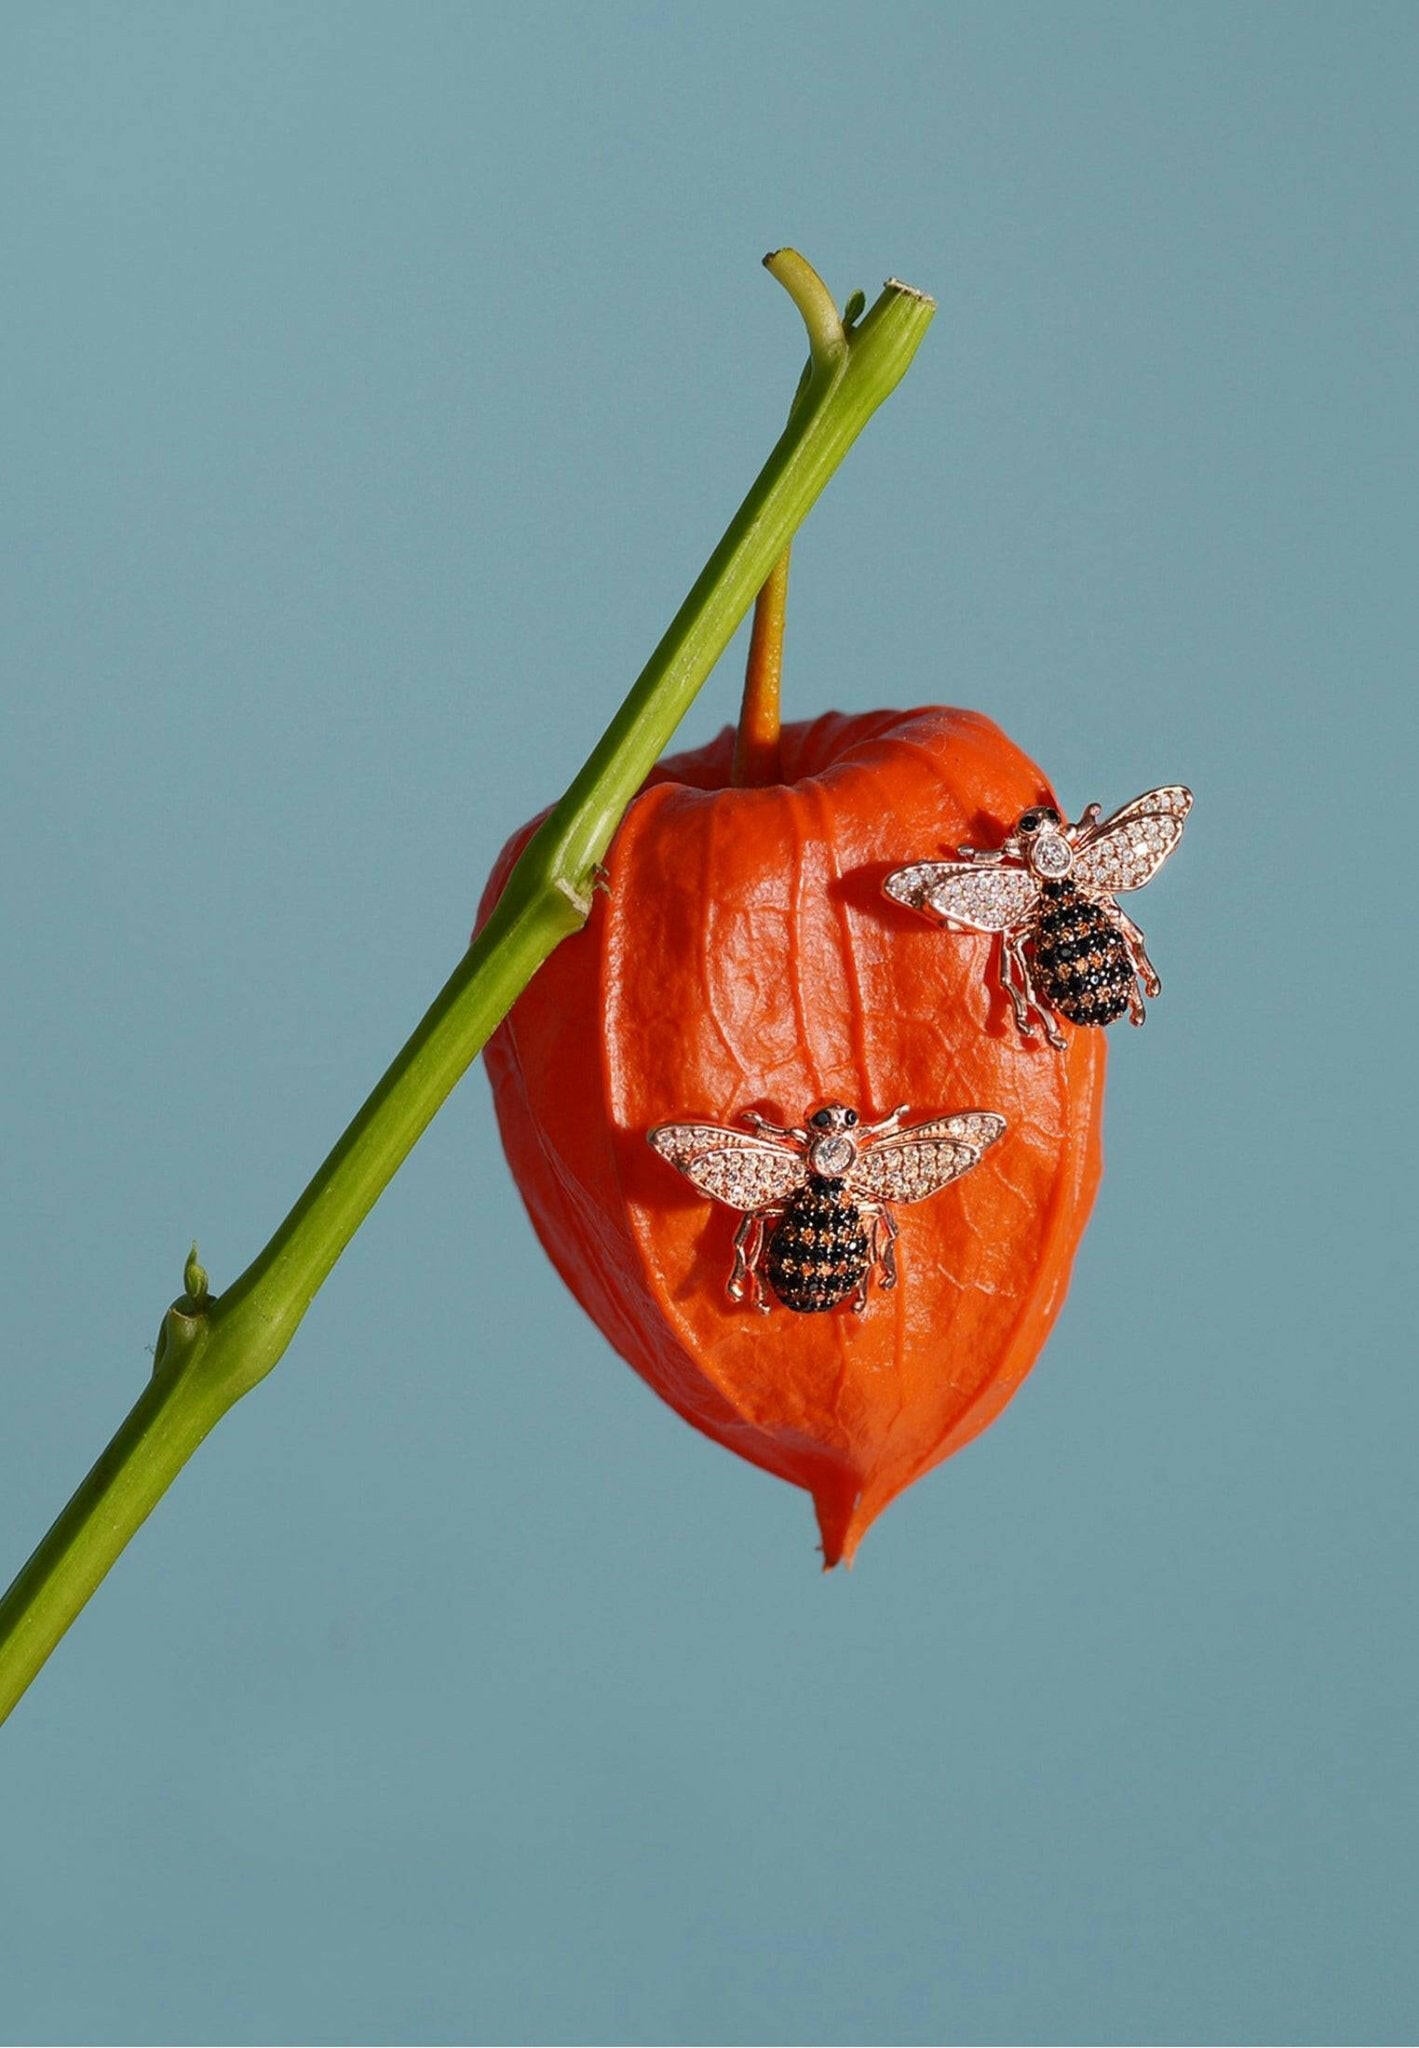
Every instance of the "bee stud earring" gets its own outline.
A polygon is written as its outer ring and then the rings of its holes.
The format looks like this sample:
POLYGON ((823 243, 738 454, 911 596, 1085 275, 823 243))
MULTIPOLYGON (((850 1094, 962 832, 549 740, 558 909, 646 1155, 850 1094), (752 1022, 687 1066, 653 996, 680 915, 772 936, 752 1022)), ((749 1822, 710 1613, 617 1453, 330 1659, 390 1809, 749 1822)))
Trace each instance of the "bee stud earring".
POLYGON ((895 1246, 898 1232, 891 1205, 922 1201, 971 1169, 1005 1129, 1005 1118, 991 1112, 963 1112, 904 1127, 905 1104, 877 1123, 863 1126, 853 1107, 832 1102, 808 1116, 804 1127, 782 1127, 749 1112, 742 1120, 748 1129, 694 1122, 663 1124, 648 1133, 648 1143, 705 1194, 744 1214, 734 1238, 734 1261, 726 1288, 731 1298, 769 1312, 764 1282, 783 1306, 801 1313, 825 1312, 851 1296, 854 1311, 864 1312, 874 1270, 884 1291, 897 1285, 895 1246))
POLYGON ((886 895, 956 933, 1000 935, 998 978, 1022 1037, 1032 1038, 1037 1021, 1052 1047, 1065 1046, 1055 1015, 1081 1025, 1106 1026, 1127 1011, 1135 1026, 1145 1022, 1144 993, 1156 998, 1162 984, 1146 953, 1142 931, 1114 901, 1117 894, 1146 885, 1179 841, 1193 800, 1187 788, 1167 785, 1139 797, 1100 823, 1100 806, 1092 803, 1073 826, 1047 805, 1027 810, 998 849, 958 848, 958 860, 915 864, 890 873, 883 885, 886 895))

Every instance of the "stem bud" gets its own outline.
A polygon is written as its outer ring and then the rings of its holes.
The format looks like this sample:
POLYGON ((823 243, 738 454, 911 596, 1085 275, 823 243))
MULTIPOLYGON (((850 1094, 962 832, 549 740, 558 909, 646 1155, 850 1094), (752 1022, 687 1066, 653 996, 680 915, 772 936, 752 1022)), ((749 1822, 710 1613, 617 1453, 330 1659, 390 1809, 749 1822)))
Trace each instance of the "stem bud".
POLYGON ((205 1308, 209 1300, 209 1285, 207 1273, 199 1261, 197 1245, 194 1241, 184 1267, 184 1284, 186 1301, 197 1311, 205 1308))

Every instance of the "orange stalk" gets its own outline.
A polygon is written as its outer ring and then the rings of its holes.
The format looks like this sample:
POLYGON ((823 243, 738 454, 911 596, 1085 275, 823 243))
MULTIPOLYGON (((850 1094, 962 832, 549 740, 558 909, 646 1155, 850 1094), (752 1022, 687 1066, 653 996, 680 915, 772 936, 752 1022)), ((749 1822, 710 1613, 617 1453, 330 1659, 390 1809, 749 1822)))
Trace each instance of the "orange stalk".
POLYGON ((782 781, 780 752, 782 655, 791 549, 785 549, 756 598, 732 771, 734 786, 759 787, 782 781))

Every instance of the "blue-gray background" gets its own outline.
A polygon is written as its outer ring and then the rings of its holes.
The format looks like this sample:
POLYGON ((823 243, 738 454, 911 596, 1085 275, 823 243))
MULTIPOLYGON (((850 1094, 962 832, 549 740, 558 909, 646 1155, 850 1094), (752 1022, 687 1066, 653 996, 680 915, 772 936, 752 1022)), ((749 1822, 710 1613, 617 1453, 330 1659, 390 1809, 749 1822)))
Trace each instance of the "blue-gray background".
MULTIPOLYGON (((699 1440, 618 1363, 547 1273, 502 1169, 481 1074, 462 1086, 335 1274, 278 1373, 222 1426, 134 1544, 8 1726, 0 1750, 0 2028, 8 2039, 935 2042, 1411 2039, 1416 2029, 1414 1344, 1406 1285, 1412 1220, 1412 750, 1416 28, 1413 6, 41 6, 5 10, 0 86, 4 405, 6 1367, 0 1391, 0 1544, 17 1565, 134 1397, 193 1235, 220 1287, 253 1254, 450 966, 501 838, 567 780, 674 608, 776 433, 802 357, 798 320, 757 259, 793 242, 845 293, 895 271, 941 302, 916 368, 832 485, 798 548, 788 654, 791 710, 942 699, 989 709, 1081 805, 1183 777, 1200 793, 1188 843, 1144 909, 1169 988, 1144 1034, 1115 1034, 1106 1183, 1068 1305, 1040 1368, 1003 1421, 889 1512, 851 1575, 819 1576, 807 1500, 699 1440)), ((736 652, 689 722, 700 737, 733 712, 736 652)))

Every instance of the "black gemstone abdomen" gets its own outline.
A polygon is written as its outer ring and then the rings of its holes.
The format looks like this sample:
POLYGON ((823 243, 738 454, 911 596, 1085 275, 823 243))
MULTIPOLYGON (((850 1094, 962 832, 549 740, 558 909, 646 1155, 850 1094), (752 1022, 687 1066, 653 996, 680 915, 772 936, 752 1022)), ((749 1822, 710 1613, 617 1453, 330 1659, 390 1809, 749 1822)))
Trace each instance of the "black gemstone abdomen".
POLYGON ((766 1273, 774 1293, 789 1310, 807 1313, 829 1310, 857 1290, 869 1267, 868 1239, 859 1211, 845 1195, 842 1182, 813 1177, 790 1198, 781 1221, 774 1228, 767 1247, 766 1273))
POLYGON ((1044 884, 1034 929, 1032 974, 1038 994, 1061 1015, 1078 1024, 1107 1025, 1126 1012, 1134 973, 1124 940, 1110 916, 1067 879, 1044 884))

